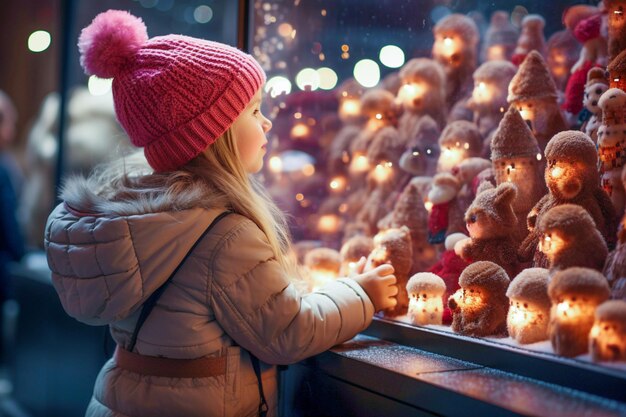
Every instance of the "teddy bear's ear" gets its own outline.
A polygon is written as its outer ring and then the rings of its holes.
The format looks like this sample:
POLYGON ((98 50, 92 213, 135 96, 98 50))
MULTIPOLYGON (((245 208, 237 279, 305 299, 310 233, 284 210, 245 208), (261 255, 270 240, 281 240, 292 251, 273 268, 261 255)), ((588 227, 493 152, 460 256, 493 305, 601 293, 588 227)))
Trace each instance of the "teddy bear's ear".
POLYGON ((510 204, 516 196, 517 192, 517 188, 513 183, 509 182, 505 182, 501 184, 496 188, 496 194, 494 198, 494 204, 500 204, 504 203, 506 204, 510 204))
POLYGON ((476 194, 477 195, 478 195, 485 191, 490 190, 495 188, 493 184, 489 181, 484 181, 480 183, 481 184, 477 187, 476 194))

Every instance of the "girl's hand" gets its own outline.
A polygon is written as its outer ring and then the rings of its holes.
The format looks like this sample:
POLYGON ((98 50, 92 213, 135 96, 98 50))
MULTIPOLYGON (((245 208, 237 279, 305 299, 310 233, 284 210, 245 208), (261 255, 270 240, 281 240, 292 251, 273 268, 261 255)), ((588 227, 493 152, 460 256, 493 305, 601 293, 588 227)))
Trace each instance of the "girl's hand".
POLYGON ((359 274, 352 277, 363 289, 366 292, 373 304, 376 312, 382 310, 389 309, 395 307, 397 303, 397 299, 395 298, 398 293, 397 281, 395 275, 393 275, 394 269, 392 265, 388 264, 384 264, 363 273, 365 262, 362 258, 358 264, 360 269, 356 269, 359 274))

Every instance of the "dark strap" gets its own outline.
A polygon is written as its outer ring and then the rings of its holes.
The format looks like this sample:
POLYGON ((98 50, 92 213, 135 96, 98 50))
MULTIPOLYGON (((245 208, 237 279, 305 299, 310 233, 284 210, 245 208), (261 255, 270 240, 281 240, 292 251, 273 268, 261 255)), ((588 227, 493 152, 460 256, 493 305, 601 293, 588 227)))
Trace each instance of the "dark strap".
POLYGON ((216 217, 213 221, 195 242, 181 261, 172 273, 162 285, 150 295, 150 296, 144 303, 132 336, 130 344, 127 350, 133 352, 137 339, 138 333, 158 300, 173 277, 177 272, 199 243, 222 218, 232 213, 232 211, 225 211, 216 217))
POLYGON ((250 352, 248 352, 250 356, 254 371, 258 381, 258 386, 260 398, 261 401, 259 407, 259 417, 266 417, 268 411, 268 407, 264 393, 260 368, 260 362, 258 358, 250 352))

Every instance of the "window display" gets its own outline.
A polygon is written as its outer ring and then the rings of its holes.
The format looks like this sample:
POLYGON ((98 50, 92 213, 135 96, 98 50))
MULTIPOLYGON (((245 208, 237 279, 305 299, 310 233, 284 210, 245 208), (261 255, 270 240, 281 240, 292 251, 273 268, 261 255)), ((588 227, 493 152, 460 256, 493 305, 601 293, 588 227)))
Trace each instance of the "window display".
MULTIPOLYGON (((500 344, 557 355, 573 356, 584 362, 608 357, 595 329, 592 343, 589 338, 597 302, 589 309, 583 334, 570 338, 549 311, 554 274, 579 275, 572 267, 589 266, 601 271, 607 263, 606 284, 616 285, 623 260, 622 243, 615 249, 623 206, 622 164, 612 161, 621 158, 618 128, 624 110, 619 90, 609 98, 607 87, 621 88, 623 2, 611 0, 585 2, 491 1, 366 2, 286 1, 251 1, 250 49, 268 73, 265 105, 274 118, 270 155, 263 176, 274 197, 293 217, 291 228, 301 260, 318 247, 339 251, 340 274, 348 273, 361 256, 368 256, 371 263, 391 262, 402 288, 397 309, 382 316, 423 328, 483 337, 500 344)), ((617 299, 625 292, 610 288, 617 299)), ((618 312, 609 319, 620 321, 618 312)))

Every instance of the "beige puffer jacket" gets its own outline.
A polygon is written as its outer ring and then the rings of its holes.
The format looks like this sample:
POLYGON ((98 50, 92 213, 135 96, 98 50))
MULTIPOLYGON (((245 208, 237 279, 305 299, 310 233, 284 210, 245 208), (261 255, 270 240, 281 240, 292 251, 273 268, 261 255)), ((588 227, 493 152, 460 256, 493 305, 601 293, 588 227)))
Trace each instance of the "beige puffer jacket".
MULTIPOLYGON (((260 400, 256 377, 246 348, 268 365, 263 365, 263 384, 271 415, 276 415, 277 395, 276 364, 289 364, 321 352, 352 337, 370 324, 373 314, 373 305, 364 291, 351 278, 340 279, 318 292, 300 295, 276 262, 266 237, 254 223, 241 215, 231 214, 223 219, 200 243, 176 274, 139 332, 135 352, 144 355, 183 359, 227 355, 227 375, 203 378, 173 378, 146 376, 119 369, 113 358, 106 363, 98 376, 86 416, 256 416, 260 400)), ((116 203, 102 201, 90 191, 98 187, 81 180, 68 185, 62 203, 49 216, 45 234, 45 246, 55 288, 67 313, 78 320, 91 325, 109 325, 113 337, 120 346, 127 348, 142 304, 170 275, 197 239, 222 209, 182 208, 180 202, 116 203)), ((184 203, 193 207, 193 195, 184 203)))

